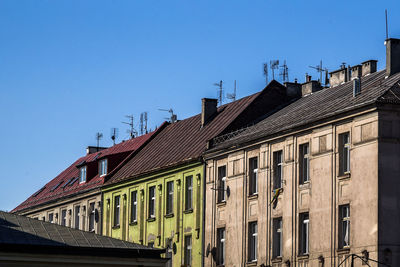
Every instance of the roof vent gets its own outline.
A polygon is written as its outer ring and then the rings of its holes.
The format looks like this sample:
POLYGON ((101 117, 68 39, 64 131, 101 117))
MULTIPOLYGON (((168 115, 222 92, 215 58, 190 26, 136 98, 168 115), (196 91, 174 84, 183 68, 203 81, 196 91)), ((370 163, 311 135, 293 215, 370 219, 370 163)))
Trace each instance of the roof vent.
POLYGON ((201 121, 201 125, 202 127, 206 125, 210 120, 211 122, 212 117, 216 114, 217 110, 217 106, 218 100, 216 99, 207 98, 203 98, 202 101, 202 106, 201 121))
POLYGON ((353 97, 354 97, 360 94, 361 92, 361 80, 360 78, 357 78, 353 79, 353 97))

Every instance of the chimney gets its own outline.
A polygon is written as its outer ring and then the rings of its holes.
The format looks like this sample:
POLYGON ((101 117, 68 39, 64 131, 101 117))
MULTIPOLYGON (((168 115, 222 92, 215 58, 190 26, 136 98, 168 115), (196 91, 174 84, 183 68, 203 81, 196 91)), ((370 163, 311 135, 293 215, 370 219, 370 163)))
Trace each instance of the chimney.
POLYGON ((202 106, 201 121, 201 125, 202 127, 206 125, 212 118, 216 113, 217 111, 217 107, 218 99, 204 98, 202 100, 202 106))
POLYGON ((89 146, 88 146, 86 149, 86 153, 87 155, 98 152, 102 150, 107 149, 106 147, 89 146))
POLYGON ((302 95, 302 85, 296 82, 298 81, 296 79, 295 82, 285 82, 284 85, 286 88, 286 92, 287 96, 292 97, 297 97, 302 95))
POLYGON ((333 71, 329 73, 331 77, 330 77, 329 81, 330 83, 330 87, 333 87, 339 85, 348 81, 348 78, 349 72, 345 66, 342 66, 341 69, 333 71))
POLYGON ((311 75, 308 75, 308 73, 306 73, 305 80, 306 83, 311 81, 312 77, 311 75))
POLYGON ((377 71, 377 60, 367 60, 369 61, 362 62, 362 76, 365 76, 369 74, 373 73, 377 71))
POLYGON ((310 81, 302 84, 301 88, 302 92, 302 96, 305 96, 320 90, 322 89, 320 82, 313 80, 315 81, 310 81))
POLYGON ((362 66, 360 65, 356 65, 352 67, 351 68, 351 80, 353 80, 357 78, 360 78, 362 75, 362 66))
POLYGON ((390 76, 396 73, 400 72, 400 39, 398 39, 390 38, 385 41, 386 47, 386 76, 390 76))

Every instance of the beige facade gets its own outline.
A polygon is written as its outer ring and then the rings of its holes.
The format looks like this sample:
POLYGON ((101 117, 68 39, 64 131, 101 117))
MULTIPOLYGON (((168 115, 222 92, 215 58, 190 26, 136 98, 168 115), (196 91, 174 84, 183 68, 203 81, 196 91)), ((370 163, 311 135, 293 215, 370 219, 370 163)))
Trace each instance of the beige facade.
MULTIPOLYGON (((345 260, 347 256, 353 253, 399 266, 399 230, 399 194, 400 130, 400 117, 397 108, 391 107, 386 111, 373 108, 358 113, 340 117, 293 132, 253 142, 238 149, 225 149, 206 156, 206 174, 205 243, 206 252, 205 266, 316 266, 337 266, 344 260, 343 266, 350 266, 351 257, 345 260), (218 201, 221 185, 221 167, 226 169, 226 201, 218 201), (281 166, 281 183, 277 184, 277 174, 280 170, 277 165, 281 166), (346 157, 345 149, 349 149, 349 162, 346 157), (348 136, 348 142, 343 142, 343 138, 348 136), (309 145, 304 154, 304 144, 309 145), (281 151, 282 161, 277 157, 281 151), (256 178, 256 188, 252 184, 256 178), (220 232, 224 230, 223 239, 220 232), (254 158, 258 163, 254 165, 254 158)), ((358 257, 354 262, 354 266, 365 266, 358 257)), ((370 266, 378 266, 375 262, 369 261, 370 266)))
POLYGON ((79 194, 79 195, 65 199, 59 199, 55 202, 41 205, 21 212, 18 214, 45 221, 81 230, 94 232, 101 235, 101 197, 100 188, 89 192, 79 194))

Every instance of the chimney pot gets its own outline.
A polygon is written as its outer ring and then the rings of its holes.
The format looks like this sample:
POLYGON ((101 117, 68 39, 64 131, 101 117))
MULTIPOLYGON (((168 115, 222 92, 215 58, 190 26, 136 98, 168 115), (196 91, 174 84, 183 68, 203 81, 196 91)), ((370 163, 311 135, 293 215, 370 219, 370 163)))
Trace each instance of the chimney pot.
POLYGON ((396 73, 400 72, 400 39, 390 38, 385 41, 386 47, 386 76, 390 76, 396 73))
POLYGON ((206 125, 210 120, 211 122, 212 117, 216 114, 217 110, 217 106, 218 100, 216 99, 207 98, 203 98, 202 100, 202 104, 201 123, 202 127, 206 125))

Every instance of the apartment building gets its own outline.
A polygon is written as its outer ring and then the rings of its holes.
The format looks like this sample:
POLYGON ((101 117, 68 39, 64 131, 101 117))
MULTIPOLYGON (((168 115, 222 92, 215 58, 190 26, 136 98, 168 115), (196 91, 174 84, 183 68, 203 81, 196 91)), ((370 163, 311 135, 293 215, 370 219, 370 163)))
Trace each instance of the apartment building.
POLYGON ((329 88, 322 88, 318 82, 309 80, 305 84, 285 83, 286 87, 301 93, 302 97, 251 127, 217 137, 204 156, 206 163, 205 230, 204 266, 300 266, 378 266, 377 261, 392 266, 400 266, 400 183, 400 71, 400 39, 387 39, 386 43, 386 69, 377 72, 377 60, 370 60, 353 67, 344 67, 331 73, 329 88))
POLYGON ((86 155, 78 159, 72 164, 31 196, 15 208, 12 212, 21 215, 81 230, 89 231, 101 234, 101 226, 102 216, 101 211, 102 203, 100 187, 103 185, 105 176, 114 169, 133 152, 139 149, 161 130, 161 126, 158 130, 129 140, 115 145, 109 148, 88 147, 86 155))

